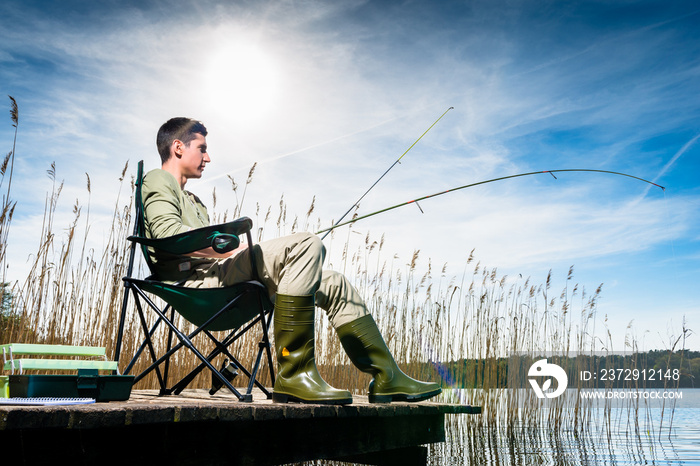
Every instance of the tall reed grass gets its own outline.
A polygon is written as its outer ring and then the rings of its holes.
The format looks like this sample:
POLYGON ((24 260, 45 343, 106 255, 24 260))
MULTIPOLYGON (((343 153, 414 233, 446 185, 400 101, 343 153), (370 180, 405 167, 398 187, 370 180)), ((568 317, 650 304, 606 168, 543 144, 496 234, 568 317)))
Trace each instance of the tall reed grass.
MULTIPOLYGON (((329 251, 341 251, 332 267, 345 273, 356 286, 379 325, 387 343, 403 370, 415 378, 441 380, 446 388, 439 401, 481 405, 484 411, 458 427, 470 438, 491 428, 503 429, 516 439, 521 426, 578 431, 590 429, 610 434, 616 425, 632 423, 638 431, 649 427, 638 424, 644 420, 645 401, 628 402, 626 415, 607 407, 601 415, 576 396, 550 400, 546 410, 530 391, 504 390, 505 359, 516 353, 537 357, 550 351, 561 355, 586 354, 601 347, 612 353, 610 331, 596 326, 601 286, 590 291, 574 282, 572 266, 562 290, 553 290, 551 273, 539 284, 527 279, 499 275, 498 270, 479 263, 473 250, 466 258, 462 271, 455 273, 422 257, 419 249, 406 261, 386 250, 384 236, 365 233, 359 246, 350 241, 350 230, 334 231, 326 242, 329 251)), ((73 220, 64 231, 55 221, 63 186, 53 164, 47 172, 52 185, 45 198, 45 208, 36 250, 27 276, 0 289, 3 294, 3 319, 0 328, 0 342, 31 342, 106 346, 109 354, 113 353, 129 248, 126 238, 132 231, 134 177, 128 162, 118 177, 119 187, 103 249, 89 248, 91 184, 87 174, 84 201, 73 204, 73 220)), ((302 230, 318 231, 322 220, 312 218, 315 198, 305 215, 291 217, 282 196, 275 207, 245 206, 246 188, 253 180, 255 166, 251 167, 238 203, 218 213, 214 191, 212 221, 221 222, 246 214, 254 219, 256 241, 302 230)), ((370 378, 352 367, 326 317, 319 312, 317 330, 317 362, 324 377, 330 384, 364 394, 370 378)), ((8 185, 0 207, 0 261, 6 261, 7 237, 15 205, 10 198, 14 145, 0 171, 0 187, 8 185)), ((141 342, 141 331, 134 308, 129 309, 121 360, 122 368, 141 342)), ((233 348, 248 365, 257 349, 257 335, 251 334, 233 348)), ((185 374, 198 362, 182 350, 171 364, 172 377, 185 374)), ((209 376, 199 376, 190 387, 208 388, 209 376)), ((136 388, 156 388, 155 375, 143 380, 136 388)), ((150 363, 144 354, 132 372, 137 373, 150 363)), ((167 336, 164 331, 154 336, 159 345, 165 346, 167 336)), ((230 177, 231 186, 238 200, 240 186, 230 177)), ((13 99, 13 124, 18 127, 17 108, 13 99)), ((137 263, 136 273, 145 276, 144 263, 137 263)), ((482 441, 492 442, 490 434, 477 437, 482 441)), ((269 374, 262 373, 263 382, 269 383, 269 374)), ((627 351, 637 350, 633 340, 627 351)))

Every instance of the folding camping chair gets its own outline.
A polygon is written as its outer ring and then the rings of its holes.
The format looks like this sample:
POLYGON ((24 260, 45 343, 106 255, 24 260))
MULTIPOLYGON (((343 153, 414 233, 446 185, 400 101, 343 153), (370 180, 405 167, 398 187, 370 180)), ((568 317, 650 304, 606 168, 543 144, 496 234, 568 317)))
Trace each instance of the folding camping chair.
POLYGON ((268 332, 273 310, 267 291, 258 280, 253 257, 252 221, 245 217, 228 223, 201 228, 167 238, 157 239, 146 239, 142 195, 143 161, 139 162, 134 205, 136 210, 134 234, 127 239, 132 241, 127 273, 123 280, 125 288, 119 324, 114 360, 119 361, 130 292, 133 297, 144 338, 123 373, 128 374, 145 349, 150 355, 152 364, 135 377, 134 384, 155 370, 161 395, 178 394, 204 369, 211 371, 214 387, 211 393, 222 386, 227 387, 241 401, 251 401, 254 384, 270 399, 272 394, 256 379, 264 352, 273 386, 274 372, 268 332), (255 281, 249 281, 222 288, 191 288, 159 281, 149 257, 148 247, 174 254, 182 255, 211 246, 219 252, 231 251, 239 245, 238 236, 246 234, 255 281), (230 346, 255 327, 260 328, 261 334, 256 357, 249 371, 229 350, 230 346), (168 386, 169 358, 184 346, 201 362, 197 367, 175 384, 168 386), (132 278, 136 243, 141 245, 142 252, 151 272, 147 279, 132 278), (168 327, 167 347, 159 357, 152 337, 162 323, 168 327), (241 393, 229 382, 239 369, 249 378, 246 393, 241 393), (214 349, 205 355, 193 342, 194 337, 202 333, 215 344, 214 349), (197 328, 188 334, 178 328, 175 322, 175 311, 197 328), (235 366, 225 363, 220 371, 211 362, 221 353, 235 366), (158 317, 149 329, 144 308, 152 310, 158 317), (167 304, 162 310, 147 294, 156 295, 167 304), (224 338, 218 339, 213 335, 214 331, 229 331, 224 338), (173 333, 180 342, 172 347, 173 333))

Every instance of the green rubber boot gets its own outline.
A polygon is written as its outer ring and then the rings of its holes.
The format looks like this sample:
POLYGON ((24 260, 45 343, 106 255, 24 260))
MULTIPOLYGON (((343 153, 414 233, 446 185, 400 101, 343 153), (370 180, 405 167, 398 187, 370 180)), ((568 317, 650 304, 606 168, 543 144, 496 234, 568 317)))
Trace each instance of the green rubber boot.
POLYGON ((387 403, 393 401, 404 401, 415 402, 425 400, 441 393, 441 389, 437 383, 421 382, 413 379, 404 374, 397 365, 381 335, 372 316, 367 315, 341 326, 337 330, 341 343, 352 362, 359 370, 371 374, 373 378, 369 385, 368 399, 370 403, 387 403))
POLYGON ((315 303, 314 296, 290 296, 277 294, 274 313, 274 334, 278 369, 272 395, 273 401, 279 403, 294 402, 320 404, 351 404, 352 398, 350 392, 333 388, 324 381, 318 372, 315 362, 315 344, 314 325, 315 303))

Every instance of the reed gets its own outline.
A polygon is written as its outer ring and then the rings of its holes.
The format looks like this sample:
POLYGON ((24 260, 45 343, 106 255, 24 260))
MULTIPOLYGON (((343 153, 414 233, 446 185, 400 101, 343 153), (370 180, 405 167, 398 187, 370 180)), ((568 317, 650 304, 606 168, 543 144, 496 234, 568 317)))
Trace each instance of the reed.
MULTIPOLYGON (((418 249, 406 260, 386 250, 384 235, 361 233, 362 241, 355 241, 355 230, 333 231, 326 243, 332 267, 345 273, 365 299, 395 357, 406 374, 423 379, 442 380, 446 389, 438 401, 466 403, 483 406, 483 413, 455 427, 474 442, 468 446, 478 451, 482 441, 497 444, 503 440, 490 429, 496 429, 524 449, 532 439, 522 434, 523 427, 534 431, 543 427, 560 432, 594 431, 610 436, 621 424, 632 424, 638 433, 651 427, 643 424, 646 401, 629 402, 621 412, 608 405, 600 412, 577 396, 552 399, 545 410, 530 390, 505 390, 504 377, 524 376, 508 365, 508 358, 516 353, 533 359, 550 351, 564 356, 588 354, 602 345, 612 354, 610 332, 596 327, 601 286, 591 292, 573 281, 574 271, 570 268, 563 290, 553 290, 551 272, 540 285, 528 278, 501 276, 497 269, 485 267, 476 258, 475 250, 466 254, 462 270, 453 273, 446 264, 437 266, 418 249)), ((53 164, 47 172, 52 186, 45 199, 45 209, 37 246, 27 277, 1 287, 3 308, 0 324, 0 342, 13 341, 107 346, 108 354, 113 353, 129 248, 126 238, 132 231, 134 182, 127 163, 120 175, 109 232, 100 250, 89 247, 91 182, 87 174, 84 201, 73 204, 73 220, 63 231, 55 222, 63 185, 53 164)), ((327 382, 363 395, 370 380, 351 365, 325 315, 319 311, 317 330, 317 363, 327 382)), ((262 208, 256 203, 254 213, 257 241, 301 230, 318 231, 321 219, 313 220, 315 198, 303 217, 289 215, 283 196, 276 207, 262 208)), ((7 191, 2 200, 0 222, 0 260, 4 265, 8 231, 15 205, 10 198, 14 145, 0 171, 0 187, 7 182, 7 191)), ((122 367, 141 341, 141 328, 134 309, 128 310, 122 354, 122 367)), ((244 214, 245 188, 237 204, 217 213, 215 191, 212 218, 217 223, 244 214)), ((198 362, 182 350, 171 363, 172 378, 184 375, 198 362)), ((234 346, 244 363, 250 364, 258 344, 252 333, 234 346)), ((204 374, 193 381, 192 388, 209 388, 210 378, 204 374)), ((155 374, 143 380, 136 388, 156 388, 155 374)), ((144 354, 132 372, 137 373, 150 363, 144 354)), ((167 333, 163 331, 154 336, 158 345, 167 345, 167 333)), ((580 359, 578 369, 588 368, 591 360, 580 359)), ((671 424, 674 406, 669 406, 665 419, 671 424)), ((238 184, 230 177, 231 186, 238 200, 238 184)), ((254 164, 245 182, 245 187, 253 181, 254 164)), ((674 344, 684 345, 685 328, 674 344)), ((147 274, 142 261, 136 268, 143 277, 147 274)), ((632 338, 628 350, 636 351, 636 343, 632 338)), ((263 382, 269 383, 269 374, 262 373, 263 382)), ((569 388, 585 389, 578 382, 569 388)))

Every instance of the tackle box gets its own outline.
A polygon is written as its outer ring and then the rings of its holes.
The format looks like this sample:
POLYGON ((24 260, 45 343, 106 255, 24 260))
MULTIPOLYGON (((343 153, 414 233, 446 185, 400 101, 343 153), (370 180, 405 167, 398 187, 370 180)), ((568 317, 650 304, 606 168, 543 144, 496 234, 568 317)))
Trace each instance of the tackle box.
POLYGON ((114 375, 98 375, 97 370, 79 370, 77 375, 9 375, 9 396, 24 398, 92 398, 99 402, 104 401, 121 401, 129 399, 134 376, 114 375))
POLYGON ((13 343, 0 346, 3 356, 4 364, 3 369, 10 372, 8 379, 9 397, 32 398, 54 397, 59 398, 92 398, 98 401, 120 401, 129 399, 134 379, 134 375, 118 375, 117 362, 107 361, 104 347, 30 344, 21 344, 13 343), (77 374, 24 374, 29 370, 77 371, 77 374), (89 359, 49 359, 20 357, 39 355, 84 357, 89 359), (109 371, 114 374, 101 375, 98 371, 109 371))

